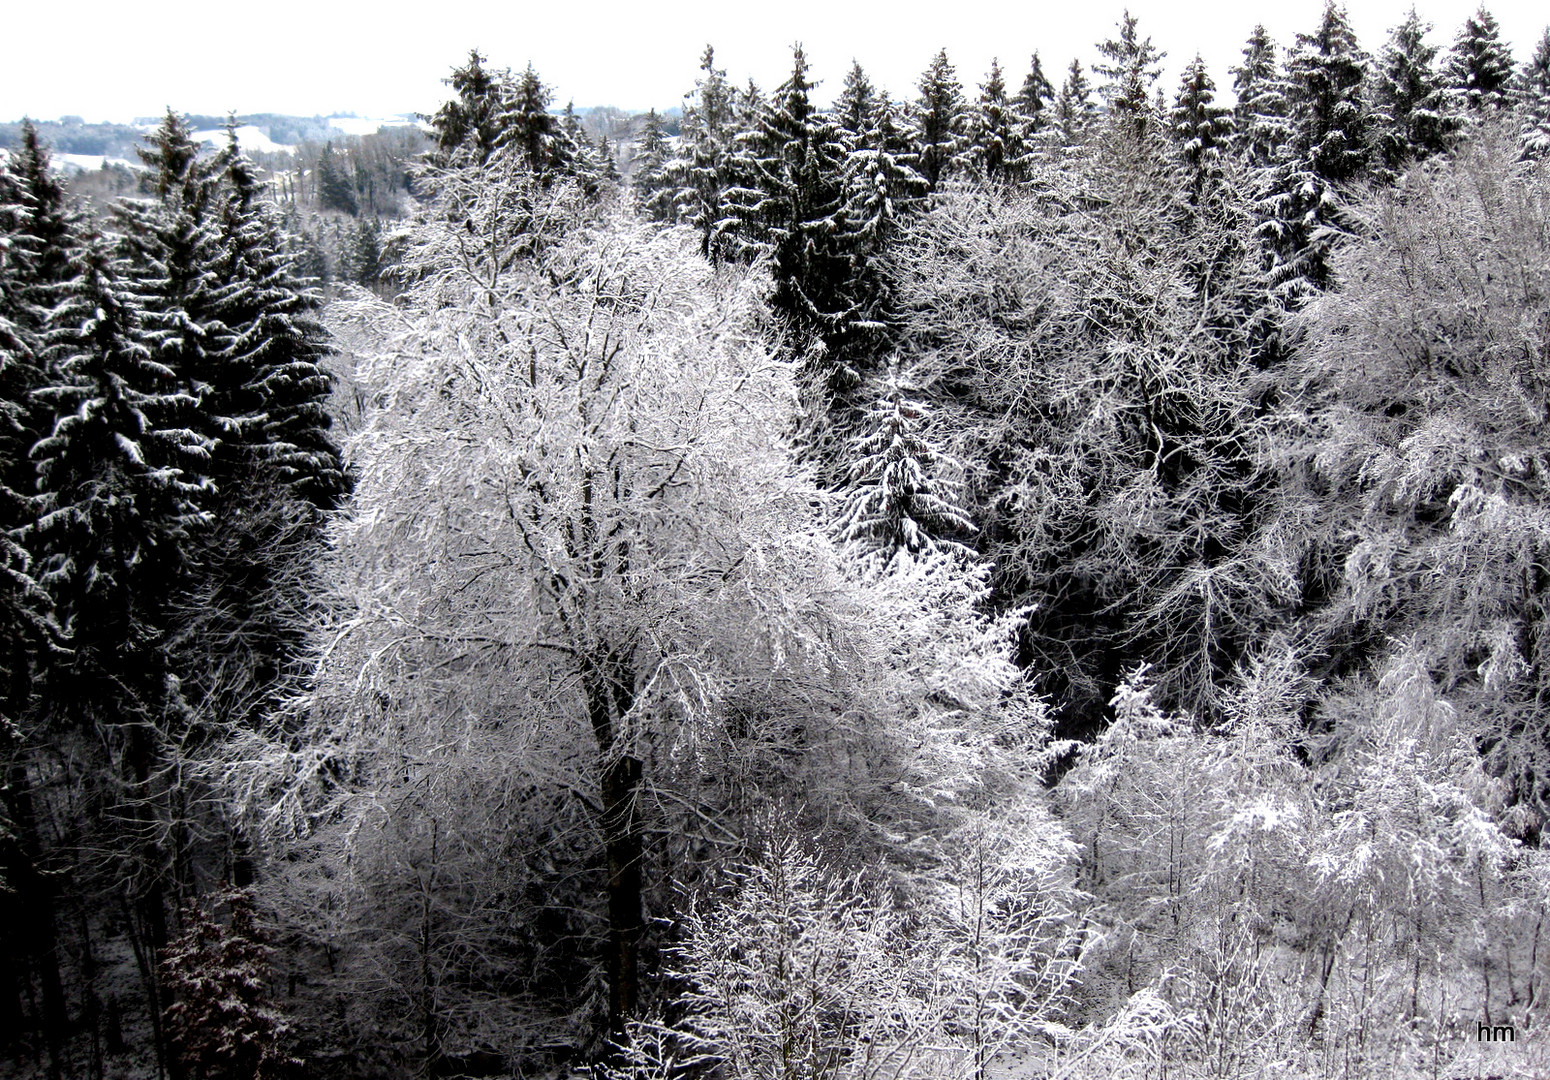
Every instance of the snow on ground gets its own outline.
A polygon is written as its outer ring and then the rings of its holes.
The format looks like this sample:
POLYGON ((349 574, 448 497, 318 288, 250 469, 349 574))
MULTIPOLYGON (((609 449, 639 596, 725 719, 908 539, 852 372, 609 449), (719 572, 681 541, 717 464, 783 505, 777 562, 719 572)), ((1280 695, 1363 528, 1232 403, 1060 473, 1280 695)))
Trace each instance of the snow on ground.
POLYGON ((336 116, 329 118, 329 125, 349 135, 366 135, 375 134, 382 127, 410 126, 414 121, 401 117, 379 118, 367 118, 336 116))
POLYGON ((54 168, 62 172, 70 173, 96 171, 108 166, 120 166, 133 170, 141 170, 145 167, 137 160, 133 161, 119 157, 107 157, 97 155, 53 153, 50 158, 54 168))
MULTIPOLYGON (((277 152, 294 152, 295 146, 274 143, 264 130, 254 125, 245 125, 235 128, 239 146, 245 151, 270 153, 277 152)), ((226 133, 224 129, 210 129, 193 132, 192 139, 219 147, 226 145, 226 133)))

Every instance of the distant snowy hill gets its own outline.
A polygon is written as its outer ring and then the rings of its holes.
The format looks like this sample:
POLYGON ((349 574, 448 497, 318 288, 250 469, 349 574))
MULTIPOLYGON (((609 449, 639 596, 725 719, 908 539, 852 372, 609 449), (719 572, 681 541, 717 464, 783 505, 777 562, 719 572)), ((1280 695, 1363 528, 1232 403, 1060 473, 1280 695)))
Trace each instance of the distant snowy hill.
POLYGON ((132 160, 121 157, 81 154, 56 154, 52 155, 51 160, 54 167, 63 172, 82 172, 98 170, 107 167, 121 167, 136 171, 144 169, 143 164, 137 160, 132 160))
MULTIPOLYGON (((295 146, 274 142, 266 131, 256 126, 249 124, 235 128, 239 147, 245 151, 270 153, 279 152, 294 152, 295 146)), ((227 138, 224 128, 199 130, 192 133, 192 138, 198 142, 210 144, 217 147, 224 146, 227 138)))
POLYGON ((336 116, 327 118, 329 126, 349 135, 367 135, 376 134, 382 127, 400 127, 413 125, 414 121, 401 116, 385 118, 368 118, 336 116))

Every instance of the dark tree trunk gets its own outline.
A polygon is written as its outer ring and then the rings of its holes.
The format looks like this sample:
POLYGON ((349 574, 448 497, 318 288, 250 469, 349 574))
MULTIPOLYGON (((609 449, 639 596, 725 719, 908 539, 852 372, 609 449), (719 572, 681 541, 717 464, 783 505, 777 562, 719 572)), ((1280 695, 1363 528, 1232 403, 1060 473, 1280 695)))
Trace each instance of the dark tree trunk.
POLYGON ((139 864, 135 869, 145 880, 131 900, 131 926, 138 926, 134 938, 148 1006, 159 1072, 175 1080, 183 1080, 181 1064, 168 1042, 162 1014, 171 1002, 161 982, 158 967, 169 937, 164 876, 167 858, 156 837, 159 825, 152 779, 158 755, 155 736, 143 727, 131 729, 126 750, 126 762, 130 775, 128 816, 139 834, 132 839, 139 864))
POLYGON ((620 1035, 637 1006, 639 994, 639 951, 643 929, 642 906, 642 866, 643 840, 637 801, 643 773, 641 760, 621 753, 605 767, 602 785, 603 819, 608 873, 609 951, 607 967, 610 991, 609 1018, 611 1032, 620 1035))
POLYGON ((633 702, 633 682, 612 656, 601 666, 606 675, 595 670, 583 679, 589 716, 601 759, 601 820, 608 874, 607 887, 609 934, 605 967, 609 985, 609 1023, 612 1034, 622 1035, 627 1020, 635 1012, 639 996, 639 953, 643 927, 642 904, 642 868, 643 838, 639 808, 639 793, 643 776, 642 762, 629 753, 618 726, 633 702))
POLYGON ((49 1080, 60 1080, 62 1066, 61 1061, 68 1022, 59 962, 57 930, 54 917, 55 890, 44 870, 30 777, 24 763, 16 763, 8 772, 6 798, 7 808, 17 834, 5 846, 6 876, 15 892, 13 900, 21 954, 26 961, 21 967, 25 978, 36 978, 42 995, 41 1028, 48 1055, 49 1080))

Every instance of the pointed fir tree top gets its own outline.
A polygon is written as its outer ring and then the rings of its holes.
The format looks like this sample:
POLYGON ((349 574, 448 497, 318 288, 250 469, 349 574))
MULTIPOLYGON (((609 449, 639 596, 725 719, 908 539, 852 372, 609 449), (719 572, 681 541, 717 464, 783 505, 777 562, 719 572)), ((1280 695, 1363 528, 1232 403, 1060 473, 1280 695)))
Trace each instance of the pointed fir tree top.
POLYGON ((20 144, 7 155, 0 170, 14 185, 15 219, 11 224, 14 236, 13 243, 27 248, 30 262, 26 291, 35 293, 34 300, 46 307, 53 303, 48 296, 72 276, 68 266, 71 253, 77 244, 83 213, 70 203, 60 176, 52 169, 50 151, 41 141, 35 126, 30 119, 23 119, 20 144))
POLYGON ((802 45, 798 42, 792 46, 793 62, 791 75, 776 88, 774 104, 776 108, 785 108, 787 102, 799 102, 806 108, 810 108, 810 92, 817 86, 808 77, 809 66, 802 45))
POLYGON ((918 81, 920 112, 937 112, 953 116, 961 112, 963 105, 962 85, 944 47, 932 59, 918 81))
POLYGON ((954 161, 961 146, 964 104, 961 86, 944 47, 934 57, 918 82, 919 96, 913 110, 920 148, 919 171, 934 190, 954 161))
POLYGON ((550 113, 551 92, 530 63, 505 96, 498 121, 497 152, 512 155, 533 175, 546 180, 569 163, 559 145, 564 130, 562 122, 550 113))
POLYGON ((251 205, 260 188, 258 168, 241 148, 237 134, 237 119, 235 113, 230 113, 224 127, 228 142, 216 159, 217 168, 239 209, 245 212, 251 205))
POLYGON ((700 66, 701 75, 696 81, 695 88, 685 95, 685 130, 697 130, 711 137, 718 137, 723 130, 733 123, 737 92, 728 83, 725 71, 715 66, 713 46, 707 44, 702 55, 700 66))
POLYGON ((1098 50, 1108 61, 1094 66, 1094 70, 1107 81, 1100 91, 1115 116, 1138 135, 1144 134, 1152 108, 1151 95, 1161 73, 1161 62, 1166 54, 1154 47, 1149 37, 1142 38, 1137 31, 1138 20, 1127 9, 1118 24, 1119 36, 1099 43, 1098 50))
POLYGON ((1446 74, 1451 87, 1462 96, 1465 104, 1472 110, 1504 107, 1508 102, 1508 91, 1513 79, 1513 63, 1510 50, 1500 39, 1500 28, 1494 16, 1482 5, 1475 14, 1467 18, 1450 53, 1446 74))
POLYGON ((1232 68, 1232 88, 1238 96, 1238 107, 1245 107, 1262 92, 1262 88, 1276 81, 1276 42, 1261 22, 1254 28, 1243 48, 1243 63, 1232 68))
POLYGON ((1008 101, 1004 76, 999 64, 999 59, 993 56, 991 68, 985 82, 981 84, 980 102, 1003 105, 1008 101))
POLYGON ((1312 34, 1298 33, 1295 52, 1330 59, 1349 58, 1353 60, 1365 59, 1345 8, 1332 0, 1326 0, 1318 29, 1312 34))
POLYGON ((1056 117, 1064 141, 1068 146, 1078 144, 1083 140, 1096 107, 1091 97, 1091 88, 1078 59, 1073 58, 1062 85, 1056 106, 1056 117))
POLYGON ((63 185, 50 166, 50 152, 42 143, 36 128, 30 118, 23 118, 20 144, 6 156, 4 167, 18 182, 21 189, 35 206, 35 212, 63 211, 67 201, 63 185))
POLYGON ((454 164, 464 156, 481 165, 495 149, 499 132, 499 117, 510 82, 509 74, 492 71, 484 67, 488 60, 475 49, 471 49, 466 63, 442 81, 453 89, 455 95, 431 116, 421 116, 431 127, 435 145, 430 157, 433 162, 444 166, 454 164))
POLYGON ((1433 27, 1422 21, 1413 6, 1406 18, 1393 29, 1378 58, 1374 97, 1380 131, 1379 141, 1385 164, 1391 169, 1397 169, 1406 160, 1423 159, 1444 149, 1448 135, 1455 125, 1447 114, 1445 92, 1435 64, 1440 48, 1425 41, 1433 27))
POLYGON ((873 126, 875 112, 878 106, 878 94, 858 61, 853 60, 852 66, 848 72, 840 94, 835 103, 834 110, 835 118, 842 128, 854 138, 865 135, 873 126))
POLYGON ((1372 116, 1365 95, 1370 67, 1369 58, 1360 47, 1343 8, 1328 0, 1316 33, 1299 35, 1287 68, 1293 119, 1292 131, 1297 156, 1321 179, 1341 184, 1364 177, 1370 165, 1372 116))
POLYGON ((1436 60, 1441 47, 1427 43, 1426 38, 1433 28, 1431 24, 1423 21, 1413 5, 1404 19, 1390 31, 1390 36, 1380 54, 1378 69, 1380 78, 1379 87, 1380 96, 1387 94, 1390 101, 1401 100, 1409 93, 1413 98, 1415 88, 1434 82, 1436 60))
POLYGON ((1170 117, 1173 135, 1180 154, 1187 166, 1198 175, 1209 171, 1231 133, 1230 110, 1215 103, 1216 87, 1198 52, 1182 73, 1181 82, 1170 117))
POLYGON ((1277 61, 1277 46, 1262 25, 1256 25, 1243 50, 1243 63, 1231 69, 1237 100, 1233 110, 1235 147, 1247 162, 1262 169, 1279 156, 1289 138, 1287 85, 1277 61))
POLYGON ((1052 106, 1056 97, 1056 91, 1044 71, 1039 53, 1035 51, 1031 56, 1030 67, 1015 101, 1023 116, 1031 120, 1036 120, 1042 116, 1046 109, 1052 106))
POLYGON ((181 201, 187 210, 198 215, 206 206, 210 193, 210 179, 214 166, 200 161, 201 145, 193 139, 187 121, 169 107, 159 126, 147 140, 149 145, 137 148, 136 153, 150 171, 154 191, 162 202, 181 201))
POLYGON ((1537 104, 1542 109, 1550 106, 1550 26, 1546 26, 1530 58, 1524 62, 1518 78, 1519 93, 1532 109, 1537 104))

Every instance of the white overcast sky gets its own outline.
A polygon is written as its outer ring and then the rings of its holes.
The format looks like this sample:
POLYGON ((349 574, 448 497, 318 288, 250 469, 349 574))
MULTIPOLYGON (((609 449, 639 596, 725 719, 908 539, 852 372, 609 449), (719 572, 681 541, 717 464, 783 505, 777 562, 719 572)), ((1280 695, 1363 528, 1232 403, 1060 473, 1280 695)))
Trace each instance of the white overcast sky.
MULTIPOLYGON (((0 20, 8 46, 0 63, 0 120, 78 115, 97 122, 158 114, 169 105, 182 112, 388 115, 434 109, 447 93, 440 80, 475 46, 497 66, 520 68, 531 62, 562 102, 636 109, 673 107, 693 85, 701 52, 709 42, 732 79, 771 89, 789 73, 791 43, 802 42, 825 100, 837 91, 853 57, 896 97, 911 96, 919 73, 937 49, 945 46, 965 86, 976 88, 996 55, 1015 90, 1036 48, 1055 83, 1074 55, 1088 66, 1098 40, 1111 36, 1124 0, 904 0, 767 0, 761 4, 702 0, 557 2, 445 0, 343 4, 328 0, 260 0, 251 4, 213 0, 82 0, 62 6, 17 1, 0 20)), ((1210 0, 1132 0, 1141 30, 1165 51, 1170 95, 1181 66, 1199 50, 1222 86, 1254 24, 1262 21, 1283 46, 1316 27, 1323 0, 1280 0, 1255 6, 1210 0)), ((1544 0, 1496 0, 1489 4, 1520 61, 1528 55, 1550 17, 1544 0)), ((1348 11, 1364 46, 1373 53, 1410 7, 1410 0, 1350 0, 1348 11)), ((1432 40, 1447 45, 1479 0, 1422 0, 1417 9, 1435 28, 1432 40)))

